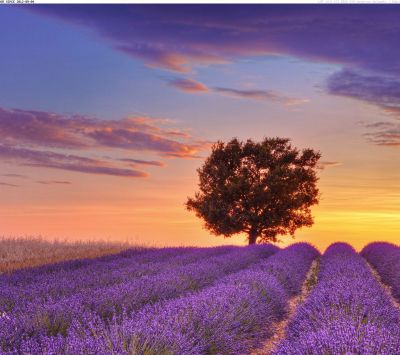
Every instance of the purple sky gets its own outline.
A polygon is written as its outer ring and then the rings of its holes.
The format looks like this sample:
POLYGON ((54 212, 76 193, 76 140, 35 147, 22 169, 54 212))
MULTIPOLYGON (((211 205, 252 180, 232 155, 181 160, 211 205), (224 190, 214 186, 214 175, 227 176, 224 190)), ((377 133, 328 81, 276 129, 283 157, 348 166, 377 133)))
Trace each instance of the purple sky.
MULTIPOLYGON (((42 233, 50 235, 110 235, 121 238, 136 230, 139 237, 146 241, 190 244, 184 236, 188 234, 205 245, 210 239, 197 220, 184 211, 182 203, 196 188, 196 169, 208 153, 211 143, 218 139, 226 140, 236 136, 243 139, 277 135, 290 137, 300 147, 313 147, 322 151, 321 189, 325 197, 317 211, 322 221, 320 234, 329 236, 333 231, 332 213, 374 213, 378 210, 391 216, 399 202, 398 194, 400 131, 400 7, 392 5, 37 5, 20 7, 2 6, 0 10, 1 48, 4 65, 0 69, 0 169, 0 187, 4 194, 0 215, 6 233, 42 233), (59 218, 66 220, 75 215, 68 209, 78 205, 93 212, 81 227, 57 226, 57 216, 42 230, 31 221, 34 215, 49 216, 48 211, 57 211, 59 218), (158 233, 165 229, 171 234, 161 238, 158 233)), ((353 232, 353 239, 361 238, 361 232, 353 232)), ((388 221, 381 219, 379 223, 378 231, 388 221)))

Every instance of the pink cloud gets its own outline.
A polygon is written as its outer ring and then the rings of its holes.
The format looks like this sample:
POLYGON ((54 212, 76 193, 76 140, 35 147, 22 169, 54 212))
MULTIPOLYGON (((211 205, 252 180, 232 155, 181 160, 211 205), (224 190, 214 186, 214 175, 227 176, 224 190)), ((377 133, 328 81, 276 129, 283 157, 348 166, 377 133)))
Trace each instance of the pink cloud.
POLYGON ((153 160, 135 159, 122 159, 118 157, 121 149, 130 152, 152 152, 166 158, 196 158, 198 152, 208 147, 208 143, 194 139, 190 134, 171 127, 171 122, 164 119, 156 119, 148 117, 129 117, 116 120, 100 120, 95 118, 79 115, 67 116, 49 112, 15 109, 8 109, 0 108, 0 135, 2 139, 0 146, 0 159, 9 162, 31 166, 52 168, 87 173, 118 176, 135 177, 144 177, 149 176, 144 172, 134 169, 136 165, 151 166, 165 166, 163 162, 153 160), (116 158, 106 158, 102 160, 92 157, 86 157, 75 153, 85 151, 86 156, 103 149, 114 150, 116 158), (130 163, 130 169, 122 166, 122 161, 130 163), (73 150, 72 154, 63 152, 73 150))
POLYGON ((0 145, 0 159, 10 162, 18 163, 22 165, 37 167, 51 168, 92 174, 108 175, 134 178, 141 177, 146 177, 149 175, 137 170, 118 167, 106 161, 80 156, 69 154, 64 154, 48 151, 35 150, 26 148, 18 148, 6 145, 0 145))
POLYGON ((72 183, 68 181, 49 180, 44 180, 46 181, 37 181, 38 184, 49 185, 61 185, 59 184, 64 185, 68 185, 72 183))
POLYGON ((144 165, 151 166, 164 167, 165 165, 166 164, 160 161, 152 161, 139 159, 123 158, 118 160, 129 163, 131 163, 134 165, 144 165))
POLYGON ((286 105, 295 105, 305 103, 309 100, 304 99, 289 97, 271 90, 247 90, 228 88, 221 87, 213 88, 213 91, 220 94, 229 96, 240 99, 249 99, 263 101, 273 101, 282 103, 286 105))
POLYGON ((53 113, 15 109, 9 110, 0 107, 0 134, 3 140, 13 143, 23 142, 26 144, 43 144, 49 147, 78 148, 86 147, 88 144, 76 130, 83 125, 82 117, 78 117, 72 120, 53 113))
POLYGON ((169 85, 184 92, 193 94, 204 93, 215 93, 239 99, 246 99, 262 101, 273 101, 285 104, 286 105, 295 105, 307 102, 309 100, 298 98, 290 97, 271 90, 263 90, 259 89, 247 90, 223 87, 217 87, 209 88, 204 84, 192 79, 176 78, 178 79, 168 80, 169 85))
POLYGON ((5 182, 0 182, 0 186, 9 187, 19 187, 19 185, 17 185, 5 182))
POLYGON ((169 85, 174 87, 182 91, 190 93, 202 93, 207 92, 209 91, 208 87, 201 83, 192 79, 176 79, 169 81, 169 85))
POLYGON ((172 155, 185 157, 189 154, 195 154, 203 147, 196 141, 187 141, 192 137, 184 132, 163 127, 169 122, 147 117, 130 117, 118 120, 100 120, 83 116, 65 116, 53 113, 36 111, 20 110, 16 109, 10 110, 0 108, 0 134, 3 138, 3 143, 35 147, 48 147, 80 150, 81 149, 118 148, 133 151, 152 151, 164 156, 172 155))
POLYGON ((366 124, 365 127, 370 131, 364 134, 364 135, 369 142, 376 145, 390 147, 400 147, 400 124, 397 122, 377 122, 373 124, 366 124))

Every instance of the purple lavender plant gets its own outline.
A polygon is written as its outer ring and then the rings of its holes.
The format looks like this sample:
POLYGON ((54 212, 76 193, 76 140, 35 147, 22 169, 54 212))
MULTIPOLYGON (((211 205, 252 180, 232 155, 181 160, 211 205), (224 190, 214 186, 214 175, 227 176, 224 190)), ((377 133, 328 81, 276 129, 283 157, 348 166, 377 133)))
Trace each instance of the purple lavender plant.
POLYGON ((389 298, 372 274, 362 257, 356 253, 352 247, 343 243, 337 243, 330 246, 322 257, 318 283, 306 301, 297 311, 294 317, 288 326, 285 338, 274 353, 279 355, 328 354, 400 354, 400 313, 392 304, 389 298))
POLYGON ((400 303, 400 247, 390 243, 380 242, 376 242, 368 245, 361 251, 361 255, 376 269, 384 283, 391 287, 393 295, 400 303))
POLYGON ((250 348, 258 345, 262 339, 271 335, 269 326, 275 321, 282 318, 285 314, 287 302, 291 295, 299 292, 311 263, 318 253, 314 248, 301 242, 277 253, 271 257, 248 268, 220 279, 215 285, 198 292, 194 292, 186 296, 146 306, 138 312, 124 314, 108 323, 103 321, 99 316, 85 313, 86 321, 74 321, 65 339, 59 338, 39 337, 25 341, 19 348, 25 352, 46 351, 58 344, 55 353, 94 354, 98 353, 107 354, 230 354, 246 353, 250 348))
POLYGON ((0 275, 0 285, 4 286, 0 291, 0 310, 1 308, 1 299, 6 297, 9 299, 16 295, 18 300, 26 302, 26 298, 30 297, 36 300, 41 297, 54 298, 76 293, 80 289, 110 285, 141 276, 155 274, 169 267, 179 266, 191 263, 204 258, 221 255, 239 248, 227 245, 227 247, 203 248, 177 248, 130 250, 125 251, 117 255, 106 256, 95 259, 89 259, 77 260, 17 271, 9 275, 0 275))
MULTIPOLYGON (((31 338, 55 337, 59 334, 66 336, 70 325, 74 322, 84 318, 87 313, 94 318, 98 316, 107 323, 116 314, 129 313, 139 309, 149 303, 153 303, 178 296, 186 292, 198 290, 212 283, 217 279, 228 274, 239 270, 276 252, 278 248, 271 246, 257 246, 242 248, 234 247, 201 249, 179 257, 169 258, 169 262, 162 262, 163 270, 153 275, 140 276, 133 273, 130 279, 126 275, 126 266, 124 262, 121 271, 124 275, 123 281, 117 283, 113 282, 105 286, 101 283, 97 288, 93 285, 86 289, 84 284, 77 288, 75 293, 63 296, 63 292, 47 297, 41 291, 40 286, 47 287, 48 283, 44 282, 35 288, 29 283, 24 290, 28 296, 19 301, 15 300, 19 295, 11 293, 16 290, 11 285, 11 291, 6 289, 3 293, 3 305, 10 299, 13 303, 11 308, 4 311, 8 316, 0 319, 0 349, 19 349, 21 342, 27 341, 31 338), (4 294, 13 296, 8 299, 4 294), (192 263, 185 265, 184 261, 192 263), (33 297, 41 294, 43 297, 33 297)), ((119 260, 108 263, 108 268, 113 270, 110 276, 114 279, 120 265, 119 260)), ((154 271, 153 263, 143 263, 141 271, 145 265, 154 271)), ((49 282, 53 282, 53 276, 49 274, 49 282)), ((88 268, 82 268, 81 272, 86 273, 88 268)), ((138 267, 135 263, 134 270, 138 267)), ((82 280, 87 280, 85 275, 82 280)), ((107 274, 100 277, 105 278, 107 274)))

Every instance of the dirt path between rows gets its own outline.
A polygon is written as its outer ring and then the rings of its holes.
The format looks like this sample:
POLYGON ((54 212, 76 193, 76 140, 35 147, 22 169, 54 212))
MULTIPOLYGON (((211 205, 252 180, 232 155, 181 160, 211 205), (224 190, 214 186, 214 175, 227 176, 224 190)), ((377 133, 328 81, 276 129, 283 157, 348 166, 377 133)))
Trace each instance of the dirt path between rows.
POLYGON ((371 272, 377 281, 384 290, 391 300, 394 307, 395 307, 400 310, 400 303, 398 302, 397 302, 392 293, 391 287, 383 282, 379 274, 373 266, 367 261, 366 262, 371 272))
POLYGON ((313 261, 307 274, 301 290, 300 294, 296 296, 291 298, 288 303, 288 312, 286 317, 282 320, 273 324, 271 328, 273 334, 270 338, 266 340, 260 348, 251 351, 250 355, 260 355, 271 354, 276 347, 284 338, 286 334, 286 329, 287 325, 293 317, 298 306, 303 303, 315 285, 317 281, 317 277, 319 270, 319 266, 320 260, 318 258, 313 261))

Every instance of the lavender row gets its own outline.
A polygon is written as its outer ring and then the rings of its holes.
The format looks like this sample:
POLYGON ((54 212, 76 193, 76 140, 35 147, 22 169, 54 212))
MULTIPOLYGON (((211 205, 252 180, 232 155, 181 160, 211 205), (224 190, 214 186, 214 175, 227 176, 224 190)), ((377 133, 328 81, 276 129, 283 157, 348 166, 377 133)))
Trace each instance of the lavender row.
MULTIPOLYGON (((5 280, 10 284, 27 284, 36 281, 39 277, 39 279, 44 275, 48 275, 60 272, 63 273, 68 272, 72 272, 81 268, 99 265, 103 262, 107 262, 122 261, 129 258, 142 258, 146 259, 146 256, 152 256, 156 253, 161 253, 161 256, 166 257, 174 254, 178 248, 166 248, 162 249, 150 248, 131 248, 119 253, 93 258, 86 258, 70 260, 23 269, 17 270, 10 274, 6 274, 1 276, 0 280, 5 280)), ((187 248, 189 251, 191 248, 187 248)))
MULTIPOLYGON (((72 303, 79 308, 83 303, 88 304, 93 308, 95 303, 110 303, 108 299, 115 299, 118 294, 118 301, 125 297, 137 296, 134 303, 138 305, 142 297, 138 297, 137 292, 144 294, 144 290, 152 288, 165 281, 181 280, 185 274, 190 275, 195 272, 194 277, 201 275, 201 266, 205 265, 204 260, 214 263, 225 263, 237 254, 244 251, 245 256, 241 262, 252 261, 264 252, 265 247, 245 249, 236 247, 226 247, 224 248, 205 248, 191 251, 179 256, 171 257, 165 262, 141 263, 132 262, 131 268, 119 268, 113 264, 108 264, 108 272, 101 269, 98 271, 99 275, 94 272, 89 273, 92 279, 87 280, 89 271, 85 268, 81 270, 82 274, 76 273, 75 280, 57 279, 50 277, 47 281, 17 290, 13 287, 3 288, 0 293, 6 301, 11 302, 13 307, 2 310, 8 313, 12 311, 21 312, 28 312, 30 308, 43 308, 43 306, 65 303, 72 303), (232 254, 228 260, 225 256, 232 254), (84 281, 90 282, 86 285, 84 281), (70 284, 65 284, 68 280, 70 284)), ((270 247, 265 250, 265 256, 274 251, 276 247, 270 247)))
MULTIPOLYGON (((11 312, 6 312, 0 320, 0 349, 7 350, 13 347, 18 348, 22 340, 43 335, 57 336, 57 334, 66 335, 71 324, 75 321, 81 321, 86 313, 99 317, 106 322, 114 316, 126 312, 130 313, 138 310, 145 305, 172 298, 191 291, 195 291, 211 284, 218 278, 246 267, 255 262, 276 252, 277 248, 273 246, 252 246, 254 247, 238 248, 221 256, 207 257, 195 263, 178 267, 167 267, 165 271, 153 276, 146 276, 108 287, 80 292, 64 298, 18 304, 11 312)), ((200 255, 204 255, 204 251, 201 251, 200 255)))
POLYGON ((378 272, 383 282, 390 286, 394 297, 400 302, 400 247, 390 243, 380 242, 376 242, 368 245, 362 250, 361 254, 378 272))
POLYGON ((303 305, 298 309, 294 317, 288 326, 285 340, 278 347, 274 354, 278 355, 288 354, 292 355, 317 354, 400 354, 400 312, 393 306, 389 297, 372 274, 364 259, 354 251, 352 247, 343 243, 336 243, 329 247, 322 258, 320 271, 317 285, 303 305))
POLYGON ((123 253, 119 258, 115 257, 92 261, 86 266, 70 269, 59 269, 55 272, 44 273, 37 277, 31 277, 35 282, 18 282, 19 275, 13 275, 3 278, 0 290, 0 312, 9 312, 15 307, 31 302, 39 303, 61 298, 81 292, 89 292, 95 289, 104 288, 129 282, 135 278, 154 275, 165 270, 196 262, 205 258, 221 255, 240 249, 237 247, 218 247, 214 248, 171 248, 145 252, 138 255, 135 253, 131 254, 123 253))
POLYGON ((270 325, 285 315, 287 304, 290 296, 299 292, 311 263, 318 253, 313 247, 302 243, 290 247, 275 254, 266 260, 253 265, 247 269, 225 277, 216 284, 199 292, 146 307, 134 314, 125 314, 120 321, 113 320, 109 325, 97 317, 87 313, 84 322, 74 322, 66 337, 59 336, 51 338, 44 336, 28 340, 21 345, 21 350, 28 353, 87 354, 230 354, 245 353, 259 344, 262 339, 271 336, 270 325))
POLYGON ((96 258, 91 258, 72 260, 14 271, 12 274, 4 274, 0 276, 0 285, 13 285, 20 286, 39 283, 47 278, 68 277, 73 278, 75 274, 92 273, 95 271, 109 271, 111 265, 112 269, 130 267, 132 263, 143 263, 164 262, 187 255, 195 253, 198 254, 202 252, 207 253, 216 253, 231 250, 238 247, 230 246, 208 248, 186 247, 160 248, 134 248, 126 250, 116 254, 106 255, 96 258))

